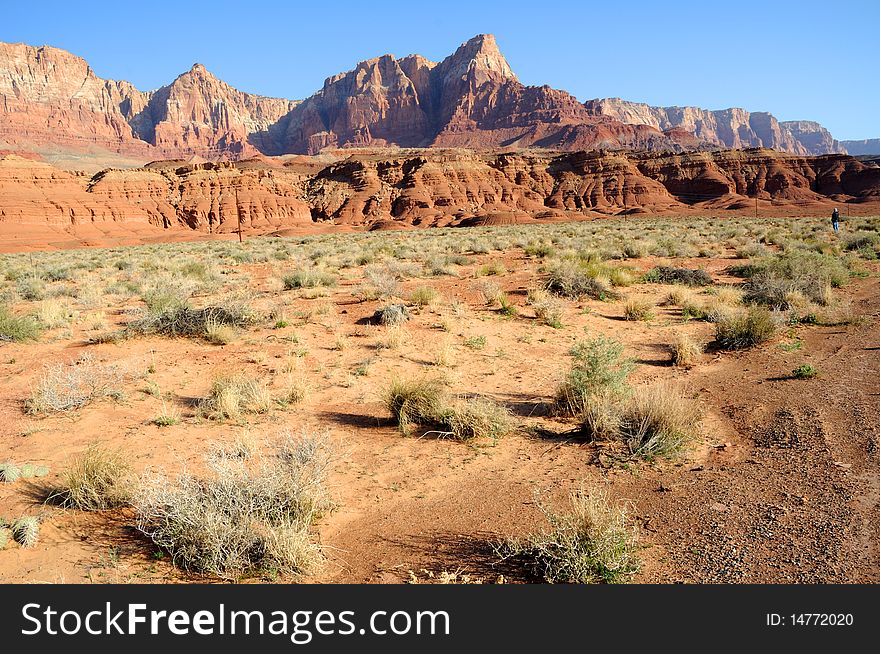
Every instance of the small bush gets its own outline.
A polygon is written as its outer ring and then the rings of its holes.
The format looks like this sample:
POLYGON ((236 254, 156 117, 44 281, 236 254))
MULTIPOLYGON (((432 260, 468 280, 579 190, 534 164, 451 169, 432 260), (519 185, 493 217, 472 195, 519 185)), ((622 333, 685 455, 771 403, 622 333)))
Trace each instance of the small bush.
POLYGON ((215 378, 208 396, 199 402, 199 414, 215 420, 239 420, 246 414, 255 414, 266 413, 271 410, 273 402, 272 398, 265 386, 255 379, 244 375, 225 375, 215 378))
POLYGON ((631 454, 642 458, 671 457, 678 455, 695 436, 700 417, 700 413, 696 405, 681 394, 678 390, 666 385, 657 385, 638 389, 623 407, 620 422, 620 435, 631 454))
POLYGON ((393 326, 400 325, 411 319, 409 310, 404 304, 391 304, 383 307, 375 312, 373 318, 373 322, 377 322, 386 326, 393 326))
POLYGON ((637 556, 638 532, 630 522, 625 507, 612 504, 605 491, 589 492, 581 490, 570 495, 571 511, 565 514, 554 514, 542 506, 542 510, 551 527, 549 531, 531 536, 522 541, 512 540, 498 546, 498 552, 504 559, 520 559, 532 573, 550 583, 623 583, 640 570, 640 562, 637 556))
POLYGON ((562 318, 564 310, 564 306, 561 301, 556 299, 543 289, 533 289, 528 292, 527 303, 534 309, 536 318, 543 323, 559 330, 562 326, 562 318))
POLYGON ((839 258, 832 255, 800 250, 796 250, 758 260, 746 273, 748 280, 746 284, 745 301, 760 304, 776 310, 785 310, 791 308, 792 304, 790 299, 794 293, 823 306, 827 305, 831 302, 832 288, 845 285, 849 279, 849 272, 846 266, 839 258))
POLYGON ((625 303, 624 310, 624 316, 627 321, 648 321, 654 318, 653 306, 650 302, 634 299, 630 299, 625 303))
POLYGON ((592 275, 592 271, 585 267, 572 262, 563 262, 552 267, 545 287, 551 292, 562 297, 577 299, 584 297, 601 300, 615 299, 619 296, 609 289, 606 284, 592 275))
POLYGON ((329 273, 312 269, 295 272, 284 276, 282 280, 285 291, 303 288, 332 287, 337 283, 336 277, 329 273))
POLYGON ((123 453, 118 450, 109 450, 93 443, 82 455, 75 459, 63 475, 60 486, 50 494, 49 500, 62 506, 87 511, 99 511, 125 506, 130 503, 135 484, 131 469, 123 453))
POLYGON ((32 548, 39 540, 40 522, 39 518, 32 516, 23 516, 13 522, 11 528, 12 535, 15 541, 25 548, 32 548))
POLYGON ((846 237, 844 244, 844 250, 849 251, 859 251, 865 249, 875 250, 880 244, 880 234, 873 232, 859 232, 846 237))
POLYGON ((753 307, 744 312, 733 313, 723 316, 716 324, 716 340, 719 346, 724 349, 742 349, 758 345, 772 338, 777 329, 777 322, 771 312, 762 308, 753 307))
POLYGON ((0 521, 0 550, 3 550, 5 548, 9 541, 11 530, 7 528, 0 521))
POLYGON ((445 391, 444 386, 439 380, 424 378, 416 380, 407 380, 396 377, 383 393, 383 401, 387 409, 395 419, 401 433, 408 434, 414 425, 432 424, 437 422, 445 401, 445 391))
POLYGON ((331 449, 325 438, 308 433, 297 439, 288 434, 267 454, 258 452, 244 458, 208 457, 209 474, 202 478, 185 472, 172 480, 160 472, 145 479, 135 502, 138 529, 171 555, 173 562, 185 569, 235 579, 248 574, 308 574, 321 560, 320 546, 311 539, 311 524, 333 506, 325 484, 332 458, 331 449))
POLYGON ((645 280, 650 282, 668 284, 683 284, 689 286, 707 286, 713 283, 712 277, 705 270, 680 268, 665 266, 659 266, 646 273, 645 280))
POLYGON ((172 426, 180 423, 181 417, 180 411, 172 405, 170 406, 163 401, 163 405, 162 412, 152 419, 152 423, 161 427, 172 426))
POLYGON ((633 361, 622 358, 623 346, 619 342, 603 337, 577 344, 571 351, 574 361, 564 380, 557 390, 554 405, 557 411, 564 414, 575 416, 581 415, 592 397, 606 393, 617 395, 625 394, 625 381, 633 368, 633 361))
POLYGON ((510 432, 513 427, 513 418, 508 409, 490 400, 483 398, 470 398, 454 403, 441 412, 440 422, 447 427, 453 438, 464 441, 479 437, 499 438, 510 432))
POLYGON ((33 415, 51 412, 61 412, 79 409, 90 402, 107 397, 118 399, 122 397, 121 387, 126 373, 122 367, 114 364, 103 364, 95 361, 91 354, 85 354, 70 365, 58 364, 47 366, 46 371, 39 380, 35 389, 25 404, 26 411, 33 415))
POLYGON ((498 296, 498 301, 502 313, 509 317, 515 317, 519 314, 517 308, 506 294, 503 293, 498 296))
POLYGON ((433 287, 427 286, 415 288, 410 295, 410 302, 418 306, 428 306, 434 303, 439 298, 439 293, 433 287))
POLYGON ((158 311, 148 310, 140 317, 130 323, 126 328, 126 332, 147 335, 157 334, 174 337, 206 338, 210 330, 218 330, 221 326, 238 327, 245 327, 256 322, 257 316, 247 305, 238 303, 230 303, 222 306, 212 306, 201 309, 193 309, 186 305, 176 306, 158 311))
POLYGON ((228 324, 224 324, 211 317, 205 324, 205 332, 204 337, 207 342, 217 345, 225 345, 234 341, 237 335, 235 328, 228 324))
POLYGON ((463 342, 464 346, 474 350, 481 350, 485 348, 487 341, 486 337, 482 335, 464 338, 466 339, 463 342))
POLYGON ((675 366, 685 368, 691 368, 696 364, 703 351, 702 346, 685 334, 679 334, 670 347, 671 351, 671 363, 675 366))
POLYGON ((18 316, 14 315, 4 306, 0 304, 0 342, 17 342, 34 341, 38 339, 41 333, 40 327, 36 320, 28 316, 18 316))
POLYGON ((809 379, 818 376, 819 370, 811 364, 802 364, 793 370, 790 377, 797 379, 809 379))

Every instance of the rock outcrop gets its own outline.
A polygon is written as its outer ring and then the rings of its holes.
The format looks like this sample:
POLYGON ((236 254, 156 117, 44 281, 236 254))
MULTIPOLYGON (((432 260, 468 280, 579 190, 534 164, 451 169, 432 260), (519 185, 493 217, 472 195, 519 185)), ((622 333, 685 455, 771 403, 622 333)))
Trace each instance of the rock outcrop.
POLYGON ((842 141, 841 144, 850 155, 869 155, 880 156, 880 138, 877 139, 851 140, 842 141))
POLYGON ((771 114, 764 112, 751 112, 738 108, 719 110, 708 110, 696 107, 654 107, 646 104, 626 101, 619 98, 590 100, 584 104, 590 111, 598 115, 608 116, 625 123, 648 125, 660 130, 684 129, 709 146, 734 149, 763 147, 800 155, 816 155, 847 152, 823 126, 811 121, 796 121, 780 122, 771 114))
POLYGON ((90 229, 102 233, 151 232, 230 233, 240 229, 251 233, 304 232, 341 227, 371 229, 520 223, 551 219, 578 219, 624 213, 674 214, 753 210, 756 197, 763 212, 791 215, 826 211, 831 202, 862 213, 880 210, 880 166, 847 155, 795 156, 764 149, 737 151, 656 154, 601 150, 573 152, 533 151, 522 152, 432 148, 413 149, 337 151, 337 159, 299 157, 270 160, 257 158, 236 162, 156 162, 139 169, 106 169, 93 176, 63 172, 45 163, 11 155, 0 158, 0 233, 7 242, 44 229, 80 234, 90 229))
POLYGON ((263 97, 236 90, 197 64, 168 85, 152 92, 141 92, 128 82, 99 79, 84 60, 57 48, 0 43, 0 149, 41 154, 48 160, 74 165, 78 156, 85 162, 118 161, 119 167, 160 159, 238 160, 260 154, 314 154, 327 149, 391 147, 491 148, 568 150, 617 149, 678 152, 727 148, 766 147, 801 155, 843 151, 840 145, 818 124, 805 121, 781 123, 770 114, 733 109, 709 111, 693 107, 660 108, 616 99, 581 102, 566 92, 545 86, 525 86, 519 81, 491 35, 477 35, 438 64, 416 54, 399 59, 389 54, 359 63, 353 70, 328 78, 319 92, 301 102, 263 97))

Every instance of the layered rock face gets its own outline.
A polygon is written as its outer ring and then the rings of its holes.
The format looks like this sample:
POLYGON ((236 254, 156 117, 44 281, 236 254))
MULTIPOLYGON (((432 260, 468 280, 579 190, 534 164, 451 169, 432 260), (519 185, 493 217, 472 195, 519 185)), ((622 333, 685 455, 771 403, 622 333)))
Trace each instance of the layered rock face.
POLYGON ((0 158, 0 232, 13 235, 47 227, 76 231, 90 225, 105 231, 148 228, 225 233, 241 230, 261 233, 342 225, 359 228, 496 224, 629 213, 699 213, 746 209, 751 212, 756 197, 763 201, 762 209, 797 215, 814 209, 823 213, 831 202, 876 212, 880 202, 880 166, 845 155, 794 156, 765 149, 656 155, 599 150, 586 152, 512 151, 479 152, 440 148, 360 152, 331 163, 307 158, 210 163, 158 162, 140 169, 107 169, 93 176, 69 174, 42 163, 11 155, 0 158))
POLYGON ((798 121, 780 122, 771 114, 764 112, 749 112, 743 109, 708 110, 695 107, 655 107, 642 103, 629 102, 618 98, 587 101, 585 105, 590 111, 627 123, 648 125, 661 130, 683 129, 693 134, 704 143, 718 147, 739 149, 743 148, 764 147, 795 154, 814 155, 847 152, 820 124, 810 121, 798 121))
POLYGON ((167 156, 194 154, 208 159, 243 158, 274 147, 269 128, 296 106, 296 102, 253 95, 238 91, 209 73, 202 64, 196 64, 188 72, 181 75, 170 85, 149 94, 146 106, 139 110, 126 112, 126 117, 132 125, 135 136, 157 147, 167 156))
POLYGON ((873 155, 880 156, 880 138, 876 139, 854 140, 841 141, 841 144, 850 155, 873 155))
POLYGON ((835 139, 828 130, 818 123, 813 121, 785 121, 780 123, 781 127, 789 132, 806 149, 808 154, 831 154, 835 153, 846 154, 848 151, 845 146, 835 139))
POLYGON ((684 147, 675 136, 650 127, 627 125, 606 116, 596 116, 570 94, 546 86, 529 88, 519 82, 491 35, 478 35, 458 48, 454 54, 437 64, 415 55, 397 61, 391 54, 361 63, 352 71, 327 79, 322 90, 302 103, 285 118, 287 140, 276 153, 291 152, 315 153, 326 147, 342 148, 394 145, 404 147, 466 147, 478 149, 504 147, 540 147, 571 150, 601 147, 681 151, 684 147))
POLYGON ((110 152, 143 160, 198 156, 210 159, 242 158, 271 147, 269 128, 296 106, 296 102, 262 97, 240 92, 214 77, 198 64, 171 84, 153 92, 141 92, 128 82, 100 79, 84 60, 60 49, 0 43, 0 144, 10 149, 46 153, 65 151, 88 153, 110 152))
POLYGON ((136 161, 196 157, 211 161, 236 160, 262 154, 316 153, 326 149, 393 147, 542 148, 560 150, 621 149, 676 152, 728 148, 767 147, 799 155, 843 151, 840 145, 818 124, 805 121, 781 123, 771 115, 735 109, 709 111, 692 107, 661 108, 615 99, 581 102, 562 90, 520 84, 492 35, 477 35, 438 64, 414 54, 399 60, 388 54, 359 63, 354 70, 328 78, 320 91, 302 102, 263 97, 237 91, 197 64, 170 84, 152 92, 141 92, 128 82, 99 79, 85 61, 60 49, 0 43, 0 148, 16 152, 59 153, 83 153, 105 162, 98 154, 111 153, 136 161))
POLYGON ((122 109, 136 114, 146 106, 149 97, 127 83, 98 78, 85 61, 62 50, 49 47, 36 48, 22 44, 0 44, 0 141, 15 149, 67 148, 86 152, 94 148, 148 157, 149 145, 135 137, 122 109))

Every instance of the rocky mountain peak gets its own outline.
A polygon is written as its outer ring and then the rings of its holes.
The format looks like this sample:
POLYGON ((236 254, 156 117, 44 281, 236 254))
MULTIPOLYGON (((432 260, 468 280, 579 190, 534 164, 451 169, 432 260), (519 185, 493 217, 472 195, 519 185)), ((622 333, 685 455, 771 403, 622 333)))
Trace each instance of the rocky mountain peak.
POLYGON ((463 44, 449 57, 439 64, 444 68, 444 76, 448 81, 467 80, 476 88, 489 81, 497 83, 503 83, 507 81, 519 81, 505 58, 500 51, 494 36, 490 34, 482 34, 474 37, 463 44))

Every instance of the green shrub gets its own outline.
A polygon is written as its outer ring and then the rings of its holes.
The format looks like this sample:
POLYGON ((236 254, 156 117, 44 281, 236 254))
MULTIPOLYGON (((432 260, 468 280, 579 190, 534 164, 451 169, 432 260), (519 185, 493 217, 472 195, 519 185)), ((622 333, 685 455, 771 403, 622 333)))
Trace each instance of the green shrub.
POLYGON ((284 276, 283 280, 284 290, 290 290, 303 288, 332 287, 337 283, 336 277, 327 272, 313 269, 309 269, 295 272, 284 276))
POLYGON ((37 321, 31 317, 27 316, 17 316, 13 314, 4 306, 0 304, 0 342, 18 342, 33 341, 38 339, 41 333, 40 327, 37 321))
POLYGON ((811 301, 824 306, 831 301, 831 288, 845 285, 849 279, 849 272, 845 263, 836 256, 802 250, 795 250, 758 260, 747 272, 748 281, 745 286, 745 302, 760 304, 778 310, 785 310, 791 308, 791 297, 795 294, 799 294, 811 301))
POLYGON ((625 382, 633 367, 633 361, 622 358, 623 344, 601 336, 595 339, 577 344, 571 351, 574 361, 564 380, 557 390, 554 405, 558 412, 569 415, 580 416, 592 397, 609 392, 614 395, 624 395, 626 390, 625 382))
POLYGON ((793 370, 790 377, 797 379, 809 379, 818 376, 819 370, 811 364, 802 364, 793 370))

